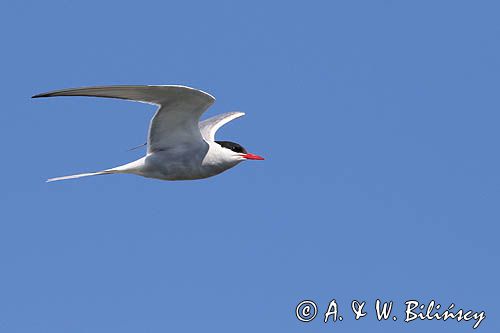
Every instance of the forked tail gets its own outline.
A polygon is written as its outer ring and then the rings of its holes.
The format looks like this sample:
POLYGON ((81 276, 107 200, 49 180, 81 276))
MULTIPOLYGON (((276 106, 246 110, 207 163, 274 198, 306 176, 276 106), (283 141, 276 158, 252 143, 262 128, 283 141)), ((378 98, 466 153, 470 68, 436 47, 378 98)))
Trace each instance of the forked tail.
POLYGON ((45 182, 51 182, 70 179, 74 179, 83 177, 100 175, 111 174, 115 174, 119 173, 124 174, 130 173, 134 174, 141 174, 140 171, 144 165, 145 156, 135 161, 119 166, 101 171, 88 173, 84 173, 52 178, 49 179, 45 182))
POLYGON ((83 177, 100 175, 109 174, 119 173, 119 171, 117 170, 109 169, 111 170, 98 171, 100 172, 84 173, 78 174, 65 176, 52 178, 49 179, 45 182, 51 182, 63 180, 80 178, 83 177))

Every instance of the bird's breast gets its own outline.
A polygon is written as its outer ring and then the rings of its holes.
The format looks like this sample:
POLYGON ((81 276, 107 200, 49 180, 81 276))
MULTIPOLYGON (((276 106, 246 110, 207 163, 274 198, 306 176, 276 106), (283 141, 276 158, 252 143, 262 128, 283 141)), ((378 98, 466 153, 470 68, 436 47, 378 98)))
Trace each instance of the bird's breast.
POLYGON ((160 151, 148 155, 145 160, 144 175, 147 177, 168 180, 189 180, 207 178, 218 174, 233 166, 220 163, 213 159, 208 158, 199 152, 181 153, 174 151, 160 151))

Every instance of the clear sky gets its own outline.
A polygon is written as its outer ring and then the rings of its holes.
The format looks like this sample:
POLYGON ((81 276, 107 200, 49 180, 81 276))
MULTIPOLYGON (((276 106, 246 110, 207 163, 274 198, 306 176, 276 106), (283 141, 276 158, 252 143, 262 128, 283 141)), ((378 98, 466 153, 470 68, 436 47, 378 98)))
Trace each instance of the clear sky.
POLYGON ((89 1, 3 1, 0 8, 2 110, 0 114, 2 155, 0 229, 0 332, 94 333, 197 332, 472 332, 473 322, 403 321, 406 300, 436 301, 446 308, 452 303, 462 309, 487 312, 477 332, 499 332, 499 227, 500 171, 499 143, 500 3, 491 1, 89 1), (55 89, 104 84, 184 84, 204 90, 218 97, 207 116, 230 111, 244 111, 247 115, 218 131, 218 139, 235 141, 267 160, 246 162, 218 176, 201 181, 167 182, 126 175, 104 176, 47 184, 45 178, 112 167, 139 158, 144 150, 126 151, 144 142, 154 107, 125 101, 84 98, 29 99, 30 95, 55 89), (304 298, 317 302, 319 316, 308 325, 295 319, 295 306, 304 298), (376 299, 392 300, 397 321, 377 322, 373 305, 376 299), (324 324, 321 319, 331 299, 336 299, 344 321, 324 324), (355 322, 349 304, 353 300, 366 301, 367 317, 355 322))

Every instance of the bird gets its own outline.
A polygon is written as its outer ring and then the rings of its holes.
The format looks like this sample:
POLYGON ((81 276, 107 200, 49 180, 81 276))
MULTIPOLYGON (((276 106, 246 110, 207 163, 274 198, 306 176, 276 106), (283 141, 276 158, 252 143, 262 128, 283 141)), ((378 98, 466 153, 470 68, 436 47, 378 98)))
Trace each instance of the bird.
POLYGON ((145 156, 126 164, 100 171, 76 174, 48 179, 49 182, 92 176, 115 174, 132 174, 155 179, 172 181, 179 180, 191 180, 208 178, 219 174, 246 160, 265 160, 261 156, 249 153, 240 144, 229 141, 215 141, 215 135, 219 128, 231 121, 246 114, 242 112, 231 112, 223 113, 201 121, 200 117, 215 101, 214 97, 208 93, 194 88, 180 85, 114 85, 112 86, 99 86, 64 89, 35 95, 31 98, 66 96, 83 96, 121 99, 156 105, 159 107, 150 122, 147 140, 147 151, 145 156))

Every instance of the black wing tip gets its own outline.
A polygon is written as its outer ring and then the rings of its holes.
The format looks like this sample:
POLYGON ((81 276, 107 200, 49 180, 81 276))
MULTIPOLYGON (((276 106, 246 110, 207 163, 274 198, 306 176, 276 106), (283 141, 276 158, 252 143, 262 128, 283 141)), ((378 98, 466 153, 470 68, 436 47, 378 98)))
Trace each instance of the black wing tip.
POLYGON ((36 98, 49 97, 54 96, 50 93, 40 93, 42 94, 37 94, 30 97, 32 98, 36 98))

